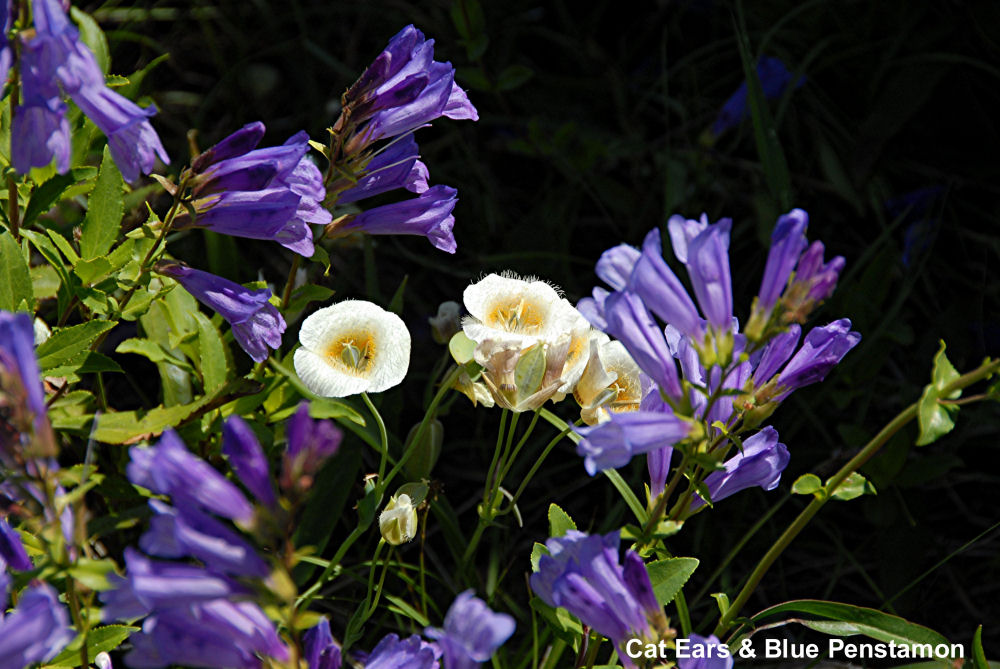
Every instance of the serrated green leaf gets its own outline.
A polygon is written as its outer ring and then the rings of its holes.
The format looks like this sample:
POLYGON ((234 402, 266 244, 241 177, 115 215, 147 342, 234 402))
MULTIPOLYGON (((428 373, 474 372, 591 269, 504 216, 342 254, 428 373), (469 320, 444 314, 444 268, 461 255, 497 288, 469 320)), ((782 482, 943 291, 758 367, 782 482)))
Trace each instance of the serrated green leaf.
POLYGON ((113 268, 107 257, 98 256, 87 260, 81 260, 74 266, 73 271, 80 279, 83 285, 91 285, 110 274, 113 268))
POLYGON ((85 356, 90 346, 97 338, 117 325, 116 321, 96 320, 58 330, 36 350, 39 367, 44 372, 69 363, 85 356))
POLYGON ((530 561, 533 573, 538 571, 538 570, 541 557, 545 555, 549 555, 549 552, 547 548, 544 544, 538 542, 534 542, 530 557, 530 561))
POLYGON ((577 526, 571 517, 555 503, 551 503, 548 509, 549 533, 551 537, 562 537, 570 530, 576 530, 577 526))
POLYGON ((53 229, 46 229, 45 233, 66 259, 71 265, 75 265, 80 260, 79 256, 67 239, 53 229))
POLYGON ((81 557, 68 569, 71 576, 92 590, 101 591, 111 589, 111 585, 108 580, 108 575, 115 572, 115 562, 110 559, 95 560, 81 557))
POLYGON ((838 486, 831 496, 835 500, 848 501, 864 495, 875 495, 877 492, 873 484, 858 472, 853 472, 838 486))
POLYGON ((24 302, 28 305, 29 311, 33 311, 34 305, 34 297, 31 277, 28 266, 21 249, 11 234, 3 230, 0 234, 0 309, 14 312, 24 302))
POLYGON ((85 355, 68 364, 59 366, 46 371, 46 376, 60 377, 77 376, 81 374, 102 372, 125 373, 117 362, 100 353, 87 351, 85 355))
POLYGON ((303 310, 312 302, 324 302, 328 300, 333 296, 335 291, 327 287, 314 284, 305 284, 297 289, 293 292, 286 310, 287 313, 293 314, 303 310))
POLYGON ((204 389, 206 393, 212 392, 220 387, 226 382, 229 375, 228 361, 225 347, 217 329, 206 316, 200 312, 195 312, 199 330, 198 338, 199 356, 199 365, 202 377, 204 389))
MULTIPOLYGON (((109 625, 90 629, 87 638, 87 652, 88 658, 93 658, 99 653, 112 651, 122 644, 133 632, 138 631, 138 627, 119 625, 109 625)), ((82 636, 78 636, 75 640, 53 659, 48 663, 43 665, 43 669, 49 667, 77 667, 80 662, 80 648, 82 644, 82 636)))
POLYGON ((699 560, 687 557, 677 557, 652 562, 647 565, 647 569, 654 592, 659 603, 664 606, 672 602, 699 565, 699 560))
POLYGON ((810 495, 819 491, 822 487, 821 479, 817 476, 811 473, 807 473, 799 477, 793 484, 791 491, 794 494, 810 495))
POLYGON ((31 225, 39 215, 47 213, 68 187, 83 179, 84 175, 79 173, 77 169, 65 174, 58 174, 33 189, 22 219, 22 225, 26 227, 31 225))
POLYGON ((123 193, 124 183, 121 175, 111 155, 109 147, 105 146, 102 161, 96 183, 88 201, 88 211, 84 221, 80 243, 81 257, 86 260, 106 255, 119 235, 124 210, 123 193))

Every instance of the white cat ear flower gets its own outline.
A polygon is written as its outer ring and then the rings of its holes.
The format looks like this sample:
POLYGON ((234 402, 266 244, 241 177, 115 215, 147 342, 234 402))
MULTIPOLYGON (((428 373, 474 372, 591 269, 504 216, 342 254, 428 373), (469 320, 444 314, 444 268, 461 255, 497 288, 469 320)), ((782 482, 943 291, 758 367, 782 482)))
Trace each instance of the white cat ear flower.
POLYGON ((566 315, 559 292, 546 282, 530 278, 522 279, 511 273, 491 274, 465 288, 463 295, 463 301, 470 315, 463 320, 463 329, 466 336, 478 344, 486 340, 516 344, 526 348, 540 341, 557 338, 567 324, 563 322, 566 315))
POLYGON ((347 300, 317 311, 304 320, 299 335, 301 346, 294 354, 294 368, 305 386, 317 395, 325 397, 343 397, 366 392, 380 392, 399 384, 408 371, 411 343, 410 335, 401 318, 367 301, 347 300))

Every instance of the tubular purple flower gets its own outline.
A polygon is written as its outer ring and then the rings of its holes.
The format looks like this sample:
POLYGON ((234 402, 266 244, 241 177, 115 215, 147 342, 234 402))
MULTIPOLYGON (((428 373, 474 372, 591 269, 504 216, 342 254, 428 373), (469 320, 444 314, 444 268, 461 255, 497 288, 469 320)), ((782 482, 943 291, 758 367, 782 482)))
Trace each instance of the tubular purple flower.
POLYGON ((455 222, 452 212, 457 201, 457 191, 447 186, 437 184, 415 198, 369 209, 337 226, 337 231, 346 233, 358 230, 371 235, 394 234, 423 235, 437 248, 453 254, 457 247, 452 230, 455 222))
POLYGON ((80 41, 78 29, 70 22, 62 3, 58 0, 32 0, 32 12, 36 36, 23 44, 24 48, 36 52, 43 65, 43 72, 52 72, 67 94, 73 95, 84 87, 103 87, 105 82, 103 73, 90 49, 80 41))
MULTIPOLYGON (((771 100, 779 98, 792 81, 792 75, 781 60, 771 57, 763 57, 757 63, 756 70, 765 98, 771 100)), ((740 124, 749 115, 748 100, 748 86, 744 80, 737 89, 724 103, 712 127, 712 131, 716 136, 740 124)), ((795 82, 794 87, 798 88, 806 81, 803 75, 795 82)))
POLYGON ((5 418, 10 428, 0 432, 0 462, 10 469, 24 467, 24 458, 54 456, 56 451, 54 436, 47 415, 44 392, 41 383, 41 375, 35 355, 33 326, 31 317, 25 313, 13 313, 0 310, 0 406, 5 410, 5 418))
MULTIPOLYGON (((766 427, 743 442, 743 450, 723 463, 725 469, 713 472, 707 476, 704 482, 713 504, 744 489, 756 486, 772 491, 779 483, 781 474, 787 465, 790 457, 786 446, 778 441, 778 433, 773 427, 766 427)), ((690 509, 694 510, 707 503, 699 495, 692 502, 690 509)))
POLYGON ((603 252, 595 267, 596 275, 615 290, 625 290, 635 266, 641 255, 638 249, 626 244, 620 244, 603 252))
POLYGON ((412 133, 397 139, 375 154, 365 166, 362 175, 358 179, 356 185, 340 193, 337 203, 346 204, 399 188, 404 188, 412 192, 420 194, 428 190, 428 169, 419 159, 419 150, 412 133))
POLYGON ((417 635, 413 635, 402 641, 396 634, 389 634, 381 640, 367 657, 364 663, 365 669, 438 669, 439 665, 438 659, 439 651, 433 646, 425 642, 417 635))
POLYGON ((765 312, 769 312, 773 307, 784 290, 800 256, 808 243, 805 235, 808 224, 808 214, 801 209, 794 209, 779 218, 772 233, 771 244, 759 293, 758 307, 765 312))
POLYGON ((283 467, 280 483, 286 489, 291 489, 297 486, 308 488, 311 484, 313 478, 326 460, 337 452, 343 437, 342 431, 330 420, 313 420, 309 415, 309 406, 307 402, 302 402, 293 416, 286 425, 286 430, 288 443, 283 462, 283 467))
POLYGON ((813 302, 817 302, 828 298, 833 292, 840 274, 845 264, 844 257, 836 256, 827 263, 823 264, 824 246, 821 241, 816 241, 803 253, 799 261, 794 283, 806 289, 804 299, 813 302))
POLYGON ((256 436, 248 424, 240 416, 234 415, 229 417, 223 427, 222 450, 245 487, 264 505, 274 507, 277 501, 272 484, 267 459, 256 436))
POLYGON ((719 331, 728 331, 732 326, 733 311, 730 270, 728 254, 728 240, 731 221, 725 219, 715 224, 709 226, 691 241, 687 251, 687 267, 698 303, 707 320, 719 331))
POLYGON ((230 323, 234 337, 243 350, 256 362, 263 362, 269 356, 269 350, 281 347, 281 336, 287 327, 283 317, 269 301, 272 295, 269 289, 249 289, 226 279, 170 261, 161 261, 156 264, 155 270, 178 281, 195 298, 221 315, 230 323))
POLYGON ((201 173, 211 166, 226 160, 244 155, 257 147, 262 140, 266 131, 265 125, 260 121, 249 123, 201 153, 191 162, 191 169, 196 173, 201 173))
POLYGON ((765 348, 753 374, 754 386, 759 388, 768 382, 789 359, 797 348, 801 333, 801 328, 795 324, 791 324, 787 330, 774 336, 765 348))
MULTIPOLYGON (((703 212, 698 220, 688 219, 680 215, 672 215, 668 220, 667 226, 673 252, 678 260, 686 265, 688 261, 688 248, 691 241, 707 228, 710 224, 707 214, 703 212)), ((729 227, 724 232, 724 239, 727 249, 729 244, 729 227)), ((731 224, 731 219, 725 218, 719 220, 717 224, 727 223, 731 224)))
POLYGON ((21 104, 15 111, 11 129, 11 159, 16 171, 26 173, 33 167, 46 167, 55 157, 57 170, 61 173, 68 171, 70 158, 70 128, 66 117, 67 107, 62 101, 60 91, 55 79, 55 72, 43 70, 46 65, 52 65, 41 58, 38 50, 24 48, 20 62, 21 89, 21 104))
POLYGON ((595 287, 592 292, 592 297, 582 298, 578 303, 576 308, 594 327, 602 331, 607 331, 607 324, 605 307, 606 301, 610 294, 606 289, 599 287, 595 287))
POLYGON ((322 617, 318 623, 303 634, 303 658, 306 662, 309 669, 340 669, 342 664, 342 655, 340 647, 333 638, 330 628, 329 621, 326 617, 322 617))
POLYGON ((647 468, 650 479, 650 497, 654 500, 665 491, 666 481, 668 477, 673 450, 672 446, 664 446, 647 452, 647 468))
POLYGON ((669 411, 640 411, 624 413, 612 413, 609 421, 594 426, 574 428, 576 432, 584 437, 577 445, 577 453, 585 458, 585 468, 591 476, 606 469, 624 466, 634 455, 646 453, 676 444, 689 436, 692 430, 692 424, 678 417, 669 411))
MULTIPOLYGON (((0 562, 20 571, 29 571, 34 567, 25 550, 19 534, 4 518, 0 518, 0 562)), ((5 567, 0 566, 0 571, 5 567)))
POLYGON ((813 328, 806 336, 802 346, 785 367, 777 378, 778 395, 775 399, 779 401, 796 389, 824 380, 826 376, 860 340, 861 336, 858 332, 850 331, 851 323, 850 319, 840 319, 825 326, 813 328))
POLYGON ((154 513, 149 530, 140 537, 139 547, 149 555, 168 558, 194 557, 211 569, 230 575, 253 577, 263 579, 271 572, 266 562, 258 556, 253 547, 223 523, 188 504, 181 504, 174 508, 158 500, 150 500, 149 504, 154 513))
POLYGON ((134 447, 130 449, 131 460, 125 469, 129 480, 156 493, 170 496, 177 502, 196 505, 214 514, 241 522, 249 522, 253 516, 253 508, 238 488, 203 460, 189 452, 175 432, 168 428, 155 447, 134 447))
POLYGON ((218 599, 207 602, 170 608, 146 619, 141 633, 131 636, 132 650, 125 658, 128 666, 140 668, 159 668, 177 665, 181 666, 230 668, 237 667, 249 669, 261 667, 260 655, 286 662, 290 654, 274 629, 273 625, 256 604, 218 599))
POLYGON ((646 236, 643 243, 642 252, 628 280, 627 290, 636 293, 651 311, 683 333, 693 337, 699 336, 704 329, 702 320, 695 306, 683 285, 663 259, 661 239, 659 230, 654 228, 646 236))
POLYGON ((7 37, 10 30, 12 21, 10 0, 0 0, 0 82, 6 82, 9 71, 13 61, 13 51, 11 48, 7 37))
POLYGON ((74 638, 65 607, 58 600, 58 593, 49 584, 41 584, 27 587, 22 593, 16 609, 5 616, 0 615, 0 669, 21 669, 33 664, 50 660, 74 638))
POLYGON ((680 399, 681 391, 676 365, 667 345, 664 335, 648 312, 642 300, 636 295, 628 291, 611 293, 607 298, 604 305, 606 323, 605 332, 620 340, 641 370, 656 382, 667 394, 676 399, 680 399))
POLYGON ((537 571, 530 578, 531 589, 549 606, 564 608, 585 624, 612 641, 626 667, 635 667, 621 646, 625 639, 635 637, 655 642, 666 622, 662 609, 653 596, 648 574, 640 558, 632 551, 627 551, 624 566, 618 561, 619 537, 617 531, 606 535, 589 535, 570 529, 563 537, 552 537, 545 543, 550 554, 541 557, 537 571))
POLYGON ((687 637, 688 644, 684 656, 678 659, 678 669, 732 669, 734 662, 732 655, 722 657, 718 650, 720 646, 725 646, 714 634, 704 638, 696 634, 692 634, 687 637), (700 653, 692 649, 696 647, 706 647, 705 651, 700 653))
POLYGON ((507 614, 495 613, 481 600, 475 597, 472 590, 467 590, 457 596, 446 614, 443 628, 426 628, 425 633, 428 637, 436 640, 443 654, 445 669, 472 669, 491 659, 497 650, 515 631, 515 620, 507 614))

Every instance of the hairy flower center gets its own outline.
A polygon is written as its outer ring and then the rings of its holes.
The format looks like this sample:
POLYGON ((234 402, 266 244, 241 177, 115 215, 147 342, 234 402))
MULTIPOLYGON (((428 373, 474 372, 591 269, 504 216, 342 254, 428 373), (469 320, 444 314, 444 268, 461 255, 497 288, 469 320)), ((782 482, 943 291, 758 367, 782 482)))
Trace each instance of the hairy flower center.
POLYGON ((329 346, 326 352, 326 358, 336 366, 350 373, 360 376, 366 375, 370 370, 376 354, 375 338, 369 331, 347 333, 339 338, 329 346))
POLYGON ((493 305, 486 317, 485 322, 488 326, 509 332, 523 334, 536 334, 541 329, 546 311, 538 305, 529 302, 524 298, 508 298, 493 305))

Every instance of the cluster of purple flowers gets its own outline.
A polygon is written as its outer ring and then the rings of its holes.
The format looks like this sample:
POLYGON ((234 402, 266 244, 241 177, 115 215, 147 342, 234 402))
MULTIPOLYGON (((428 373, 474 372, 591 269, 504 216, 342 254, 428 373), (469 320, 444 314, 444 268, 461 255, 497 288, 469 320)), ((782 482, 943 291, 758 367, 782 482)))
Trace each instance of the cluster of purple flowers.
MULTIPOLYGON (((125 659, 131 667, 164 667, 172 664, 209 667, 258 667, 262 656, 286 662, 289 650, 256 600, 271 589, 272 567, 226 519, 243 528, 268 526, 259 522, 261 514, 277 514, 279 505, 264 452, 249 426, 239 417, 228 419, 223 436, 223 448, 240 480, 259 502, 256 508, 239 489, 205 461, 190 453, 176 434, 168 430, 154 448, 131 448, 127 474, 130 482, 171 498, 172 505, 153 498, 149 503, 153 515, 149 529, 140 539, 141 552, 130 548, 125 551, 126 577, 112 576, 115 588, 102 594, 105 620, 144 618, 141 634, 132 637, 133 648, 125 659)), ((287 426, 288 443, 281 480, 281 489, 290 494, 301 489, 303 479, 312 477, 325 460, 337 451, 342 434, 331 422, 310 420, 307 405, 302 405, 287 426)))
MULTIPOLYGON (((592 297, 583 299, 577 308, 597 327, 620 340, 639 366, 660 387, 645 397, 638 412, 613 415, 608 423, 578 430, 584 437, 578 448, 590 473, 624 465, 634 454, 647 453, 654 499, 663 490, 673 445, 707 438, 714 441, 713 452, 724 453, 728 445, 715 424, 721 423, 726 430, 755 428, 795 389, 820 381, 861 339, 851 328, 846 318, 810 330, 800 347, 801 324, 815 307, 833 292, 844 258, 823 262, 824 248, 821 242, 807 243, 808 216, 803 210, 794 210, 778 219, 759 293, 745 332, 741 333, 734 315, 728 249, 731 220, 725 219, 711 225, 705 216, 697 221, 675 216, 667 223, 675 257, 686 267, 694 292, 693 300, 662 256, 659 230, 649 232, 640 250, 623 244, 605 252, 597 265, 597 273, 613 290, 595 287, 592 297), (654 313, 667 324, 665 329, 655 323, 654 313)), ((719 500, 753 484, 772 489, 788 461, 787 450, 770 427, 744 440, 741 450, 704 480, 713 500, 694 500, 692 510, 704 502, 719 500)))
MULTIPOLYGON (((353 659, 368 669, 437 669, 443 664, 444 669, 474 669, 492 658, 496 651, 513 633, 515 626, 513 618, 507 614, 495 613, 469 590, 458 595, 447 612, 443 628, 427 628, 424 633, 435 641, 427 642, 416 634, 402 640, 397 634, 389 634, 381 640, 370 653, 353 653, 353 659)), ((341 650, 332 637, 328 620, 324 618, 304 634, 305 658, 310 669, 340 669, 343 661, 341 650)))
MULTIPOLYGON (((132 182, 153 169, 157 157, 165 163, 170 161, 149 120, 157 111, 153 108, 141 108, 106 86, 104 76, 92 52, 80 39, 79 32, 71 23, 59 0, 31 0, 34 33, 22 32, 18 69, 21 81, 20 104, 15 108, 11 131, 11 159, 17 172, 25 173, 33 167, 47 166, 55 159, 58 172, 65 173, 70 167, 71 139, 64 95, 68 95, 107 137, 112 157, 126 180, 132 182)), ((12 51, 6 40, 11 18, 10 0, 4 0, 0 5, 4 29, 0 55, 0 73, 5 81, 13 60, 12 51)))
POLYGON ((337 220, 330 232, 337 235, 358 231, 373 235, 390 234, 424 235, 438 248, 454 254, 456 245, 452 230, 454 223, 452 212, 457 201, 455 189, 441 185, 429 187, 427 167, 419 160, 419 150, 412 133, 417 129, 442 116, 454 119, 478 120, 478 114, 463 90, 454 82, 455 71, 451 64, 434 61, 433 40, 428 40, 411 24, 400 31, 343 96, 343 111, 332 131, 336 139, 331 160, 336 160, 342 173, 329 184, 329 191, 338 203, 345 204, 400 188, 419 194, 416 198, 373 208, 357 215, 349 214, 337 220))

